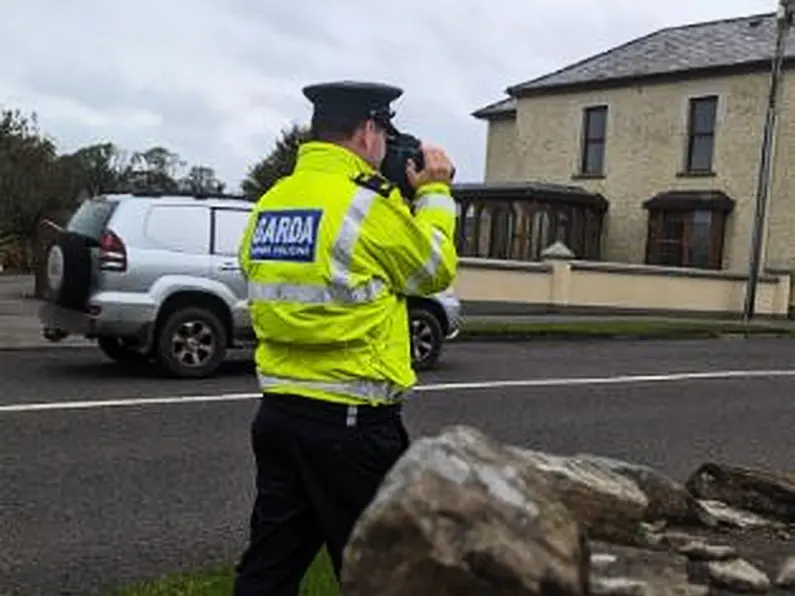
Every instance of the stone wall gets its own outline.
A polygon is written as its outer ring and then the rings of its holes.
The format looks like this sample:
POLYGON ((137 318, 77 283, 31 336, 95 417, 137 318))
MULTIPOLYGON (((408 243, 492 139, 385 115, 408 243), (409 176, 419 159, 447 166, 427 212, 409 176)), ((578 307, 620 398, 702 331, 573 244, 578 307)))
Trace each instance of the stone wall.
POLYGON ((586 596, 703 596, 734 593, 784 593, 795 588, 795 538, 795 476, 709 463, 702 465, 682 484, 647 466, 588 454, 564 456, 501 444, 472 428, 460 426, 445 429, 440 435, 416 440, 387 476, 377 496, 358 521, 345 552, 341 592, 347 596, 586 596))

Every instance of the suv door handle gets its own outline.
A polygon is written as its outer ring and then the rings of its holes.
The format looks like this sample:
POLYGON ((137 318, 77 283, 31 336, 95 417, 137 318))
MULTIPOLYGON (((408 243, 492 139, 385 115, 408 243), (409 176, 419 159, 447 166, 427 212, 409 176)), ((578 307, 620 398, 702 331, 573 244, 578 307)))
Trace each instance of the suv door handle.
POLYGON ((220 265, 219 269, 222 271, 238 271, 241 269, 238 263, 232 262, 225 262, 220 265))

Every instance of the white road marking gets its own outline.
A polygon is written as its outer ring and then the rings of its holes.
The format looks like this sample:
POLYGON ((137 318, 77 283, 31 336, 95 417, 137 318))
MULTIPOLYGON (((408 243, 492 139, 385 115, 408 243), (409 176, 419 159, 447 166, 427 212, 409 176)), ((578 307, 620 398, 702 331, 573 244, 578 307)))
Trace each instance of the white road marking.
MULTIPOLYGON (((462 382, 419 385, 415 387, 415 392, 437 392, 505 388, 517 388, 604 385, 637 384, 702 380, 714 380, 795 377, 795 370, 777 370, 735 370, 611 376, 603 377, 576 377, 462 382)), ((261 393, 239 393, 235 394, 179 396, 169 396, 149 398, 126 398, 107 400, 95 400, 60 402, 22 403, 0 406, 0 414, 28 412, 88 409, 177 404, 225 402, 251 400, 259 398, 261 393)))

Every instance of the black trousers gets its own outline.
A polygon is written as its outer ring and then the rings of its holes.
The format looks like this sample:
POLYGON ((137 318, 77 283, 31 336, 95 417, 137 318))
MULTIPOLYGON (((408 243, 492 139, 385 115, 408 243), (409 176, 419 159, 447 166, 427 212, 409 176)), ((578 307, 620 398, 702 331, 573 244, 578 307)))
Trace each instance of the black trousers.
POLYGON ((352 408, 299 397, 265 394, 252 425, 252 441, 257 470, 256 481, 257 494, 250 521, 249 543, 236 569, 234 596, 296 596, 304 574, 321 547, 325 544, 339 580, 343 551, 355 522, 374 496, 384 476, 410 445, 398 406, 352 408))

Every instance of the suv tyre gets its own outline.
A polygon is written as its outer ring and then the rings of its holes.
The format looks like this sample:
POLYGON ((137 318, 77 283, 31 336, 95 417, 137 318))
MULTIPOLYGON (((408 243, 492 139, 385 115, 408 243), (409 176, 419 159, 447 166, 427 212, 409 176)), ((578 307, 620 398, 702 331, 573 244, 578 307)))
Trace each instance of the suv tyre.
POLYGON ((412 359, 412 364, 415 370, 422 371, 431 369, 437 362, 440 356, 443 342, 443 334, 442 325, 437 316, 429 310, 420 306, 415 306, 409 309, 409 317, 412 359))
POLYGON ((214 313, 205 308, 190 307, 177 310, 167 315, 156 339, 155 357, 160 367, 168 375, 186 378, 201 378, 213 374, 225 357, 227 340, 225 328, 214 313))

